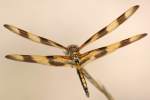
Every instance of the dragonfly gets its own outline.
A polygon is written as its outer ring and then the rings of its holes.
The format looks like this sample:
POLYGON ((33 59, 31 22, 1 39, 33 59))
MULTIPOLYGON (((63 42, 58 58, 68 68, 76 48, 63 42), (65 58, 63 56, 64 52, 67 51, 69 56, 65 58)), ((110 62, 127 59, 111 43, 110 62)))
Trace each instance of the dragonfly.
POLYGON ((44 56, 40 55, 29 55, 13 54, 9 54, 5 56, 6 58, 17 61, 25 62, 42 64, 51 66, 60 67, 70 67, 75 68, 80 80, 82 86, 86 96, 89 97, 90 95, 86 80, 86 78, 90 82, 101 92, 106 96, 108 100, 114 100, 113 96, 111 95, 101 82, 97 82, 86 70, 83 66, 88 63, 102 57, 115 51, 120 48, 128 45, 136 41, 141 39, 147 35, 147 33, 141 33, 115 43, 110 44, 106 46, 91 50, 84 53, 80 53, 80 50, 89 44, 110 33, 114 30, 124 22, 132 15, 136 12, 135 11, 139 8, 139 5, 135 5, 128 9, 122 14, 117 18, 109 24, 97 32, 93 35, 87 40, 82 44, 80 46, 72 44, 66 47, 61 44, 51 40, 37 35, 19 28, 12 25, 4 24, 4 27, 13 32, 23 37, 33 41, 39 43, 50 46, 62 49, 63 50, 65 50, 65 54, 63 55, 48 55, 44 56))

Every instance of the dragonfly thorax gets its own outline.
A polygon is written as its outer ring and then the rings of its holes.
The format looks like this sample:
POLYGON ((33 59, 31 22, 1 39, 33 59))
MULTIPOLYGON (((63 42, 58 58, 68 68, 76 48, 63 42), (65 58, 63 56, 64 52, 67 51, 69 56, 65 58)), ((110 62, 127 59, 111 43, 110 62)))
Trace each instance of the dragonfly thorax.
POLYGON ((76 45, 69 45, 67 49, 66 55, 67 55, 71 56, 72 60, 76 63, 79 63, 79 59, 80 61, 79 56, 79 47, 76 45))

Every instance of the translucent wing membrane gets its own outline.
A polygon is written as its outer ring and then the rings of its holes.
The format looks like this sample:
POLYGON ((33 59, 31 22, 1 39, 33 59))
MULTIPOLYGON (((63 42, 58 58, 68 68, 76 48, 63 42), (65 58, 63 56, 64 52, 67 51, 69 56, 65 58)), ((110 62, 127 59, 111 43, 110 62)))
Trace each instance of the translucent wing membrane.
POLYGON ((99 31, 93 35, 86 41, 80 46, 80 50, 81 49, 90 43, 91 43, 102 37, 107 34, 111 32, 116 29, 116 28, 130 17, 139 7, 137 4, 136 6, 134 6, 130 8, 124 13, 111 23, 99 31))
POLYGON ((148 34, 145 33, 143 34, 139 34, 129 38, 121 41, 119 42, 114 43, 107 46, 92 50, 85 53, 81 55, 81 59, 80 64, 82 65, 90 61, 94 60, 110 53, 113 52, 118 49, 134 42, 146 36, 148 34))
POLYGON ((59 66, 64 66, 71 63, 71 61, 70 57, 66 56, 56 56, 58 55, 50 56, 46 56, 32 55, 23 55, 13 54, 11 55, 6 55, 6 58, 13 60, 24 62, 35 63, 48 65, 59 66))
POLYGON ((77 73, 80 79, 82 86, 87 97, 89 97, 89 93, 86 81, 84 75, 81 70, 78 70, 77 68, 77 73))
POLYGON ((91 81, 91 85, 92 83, 95 88, 96 88, 106 96, 108 100, 114 100, 114 99, 110 93, 109 93, 101 82, 98 83, 84 68, 79 69, 81 70, 84 75, 89 81, 90 83, 91 81))
POLYGON ((26 31, 11 25, 5 24, 4 27, 13 32, 23 37, 33 41, 39 43, 51 46, 63 49, 67 50, 67 48, 62 45, 55 42, 51 40, 41 37, 26 31))

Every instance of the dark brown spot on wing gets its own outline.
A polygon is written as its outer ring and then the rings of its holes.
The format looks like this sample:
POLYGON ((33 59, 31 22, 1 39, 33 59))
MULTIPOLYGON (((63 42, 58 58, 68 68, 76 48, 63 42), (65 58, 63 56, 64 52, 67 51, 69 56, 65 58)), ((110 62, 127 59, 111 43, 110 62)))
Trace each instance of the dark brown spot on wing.
POLYGON ((98 32, 88 39, 85 43, 81 45, 79 49, 83 48, 83 47, 93 41, 94 41, 99 38, 100 37, 105 36, 103 35, 107 34, 108 31, 105 29, 108 27, 104 27, 103 29, 98 32), (94 38, 95 40, 93 40, 94 38), (96 38, 95 39, 95 37, 96 37, 96 38))
POLYGON ((100 36, 101 37, 107 34, 108 33, 107 28, 108 27, 105 27, 97 33, 98 35, 97 40, 100 36))
POLYGON ((57 47, 67 49, 67 48, 55 42, 42 37, 38 37, 40 38, 40 42, 44 44, 57 47))
POLYGON ((67 50, 67 48, 62 45, 57 43, 53 41, 53 45, 54 44, 58 47, 59 47, 63 48, 67 50))
POLYGON ((128 45, 130 43, 130 39, 129 38, 120 42, 120 47, 122 47, 128 45))
POLYGON ((52 61, 50 59, 49 63, 52 65, 59 66, 64 66, 65 64, 60 62, 52 61))
POLYGON ((87 44, 91 42, 92 38, 90 38, 82 45, 81 45, 79 49, 83 47, 87 44))
POLYGON ((6 24, 3 25, 3 26, 8 29, 10 29, 10 26, 6 24))
MULTIPOLYGON (((68 63, 57 61, 56 61, 54 56, 46 56, 49 61, 49 64, 57 66, 63 66, 68 63)), ((64 59, 65 59, 65 58, 64 57, 64 59)))
POLYGON ((4 56, 8 59, 16 59, 14 57, 10 55, 9 55, 4 56))
POLYGON ((28 36, 28 32, 25 31, 21 29, 18 29, 20 34, 18 34, 26 38, 30 38, 28 36))
POLYGON ((51 45, 49 42, 49 40, 45 38, 42 37, 38 37, 40 38, 40 42, 44 44, 51 45))
POLYGON ((34 60, 33 60, 32 56, 28 55, 23 55, 21 56, 25 59, 23 60, 27 62, 38 63, 34 60))
POLYGON ((121 15, 117 20, 117 21, 119 25, 123 23, 127 18, 126 18, 125 14, 121 15))
POLYGON ((106 48, 105 50, 104 48, 101 52, 95 55, 95 59, 103 56, 107 54, 106 48))

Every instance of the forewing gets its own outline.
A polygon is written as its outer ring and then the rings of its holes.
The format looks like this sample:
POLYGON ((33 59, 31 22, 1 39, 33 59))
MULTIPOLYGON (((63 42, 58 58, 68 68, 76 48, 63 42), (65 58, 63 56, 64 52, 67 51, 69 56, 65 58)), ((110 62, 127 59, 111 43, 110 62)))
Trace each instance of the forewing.
POLYGON ((84 68, 79 69, 81 70, 84 75, 89 81, 90 83, 91 81, 91 85, 92 83, 95 88, 96 88, 106 96, 108 100, 114 100, 114 99, 110 93, 109 93, 101 82, 98 83, 84 68))
POLYGON ((80 50, 81 49, 90 43, 91 43, 102 37, 107 34, 111 32, 116 29, 116 28, 130 17, 139 7, 137 4, 136 6, 134 6, 130 8, 120 16, 108 25, 107 26, 103 28, 99 31, 93 35, 86 41, 80 46, 80 50))
POLYGON ((107 46, 103 47, 93 50, 87 52, 83 54, 81 54, 80 66, 81 65, 82 65, 88 62, 96 59, 106 55, 113 52, 118 49, 134 42, 146 36, 148 34, 145 33, 143 34, 139 34, 129 38, 121 41, 119 42, 114 43, 107 46))
POLYGON ((87 97, 89 97, 89 93, 87 83, 84 75, 81 70, 78 70, 77 68, 77 73, 80 79, 80 81, 84 90, 85 93, 87 97))
POLYGON ((63 66, 67 65, 71 63, 71 61, 70 57, 66 56, 61 56, 57 55, 51 56, 46 56, 32 55, 23 55, 14 54, 10 55, 6 55, 6 58, 13 60, 24 62, 35 63, 47 65, 59 66, 63 66))
POLYGON ((5 24, 4 27, 13 32, 23 37, 33 41, 39 43, 51 46, 63 49, 67 50, 67 48, 62 45, 55 42, 51 40, 38 36, 32 33, 28 32, 24 30, 11 25, 5 24))

